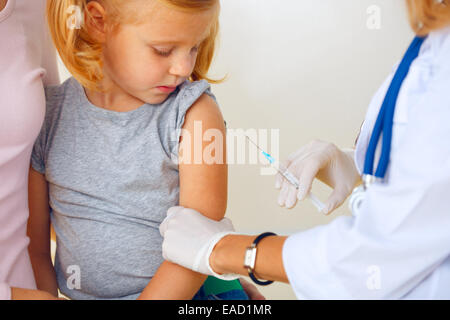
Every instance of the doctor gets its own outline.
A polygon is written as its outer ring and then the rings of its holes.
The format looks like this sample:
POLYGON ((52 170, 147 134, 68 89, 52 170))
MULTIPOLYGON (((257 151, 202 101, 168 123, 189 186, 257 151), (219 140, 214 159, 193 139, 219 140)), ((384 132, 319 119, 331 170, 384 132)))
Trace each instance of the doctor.
POLYGON ((350 200, 353 216, 340 216, 327 225, 319 226, 287 237, 265 233, 258 236, 237 235, 228 219, 218 222, 209 220, 195 210, 179 207, 171 208, 160 229, 164 237, 163 252, 165 258, 202 273, 232 279, 238 274, 249 275, 257 284, 268 284, 272 281, 290 282, 299 299, 450 299, 450 8, 445 1, 427 0, 408 0, 408 4, 413 28, 417 35, 408 49, 402 61, 377 92, 370 105, 354 152, 344 151, 329 143, 314 141, 290 156, 286 163, 290 171, 300 180, 301 185, 298 191, 278 176, 276 185, 280 189, 279 204, 291 208, 309 192, 313 179, 317 178, 332 187, 333 191, 327 203, 326 214, 343 203, 354 189, 350 200))

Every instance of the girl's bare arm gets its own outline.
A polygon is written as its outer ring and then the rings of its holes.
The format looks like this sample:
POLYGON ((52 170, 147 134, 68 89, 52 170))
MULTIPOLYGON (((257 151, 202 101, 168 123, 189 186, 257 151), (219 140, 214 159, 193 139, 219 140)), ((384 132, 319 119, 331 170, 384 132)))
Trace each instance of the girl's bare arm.
POLYGON ((50 213, 48 193, 48 185, 45 176, 30 167, 29 176, 29 210, 30 214, 28 219, 27 234, 30 239, 30 243, 28 248, 38 289, 49 292, 56 297, 58 293, 57 288, 56 274, 51 260, 50 241, 50 213))
MULTIPOLYGON (((200 212, 211 219, 220 220, 224 217, 227 204, 227 179, 226 148, 226 131, 222 115, 213 99, 204 94, 190 109, 186 115, 185 123, 183 127, 186 135, 182 137, 180 147, 180 162, 179 166, 180 180, 180 205, 194 209, 200 212), (201 137, 209 133, 216 138, 211 141, 205 141, 201 138, 194 137, 194 125, 198 128, 201 123, 202 130, 201 137), (204 142, 196 146, 194 142, 200 140, 204 142)), ((207 277, 172 263, 165 261, 157 271, 152 280, 142 293, 139 299, 191 299, 199 289, 207 277)))

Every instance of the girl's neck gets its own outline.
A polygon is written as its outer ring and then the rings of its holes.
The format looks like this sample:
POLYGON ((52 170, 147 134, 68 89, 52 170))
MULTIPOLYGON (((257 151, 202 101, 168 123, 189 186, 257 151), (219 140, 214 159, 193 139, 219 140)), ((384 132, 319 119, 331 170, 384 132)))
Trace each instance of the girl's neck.
POLYGON ((102 92, 90 90, 85 87, 85 92, 88 99, 92 104, 100 108, 118 112, 128 112, 136 109, 146 103, 131 95, 118 86, 112 81, 105 78, 100 85, 104 88, 108 88, 106 92, 102 92))

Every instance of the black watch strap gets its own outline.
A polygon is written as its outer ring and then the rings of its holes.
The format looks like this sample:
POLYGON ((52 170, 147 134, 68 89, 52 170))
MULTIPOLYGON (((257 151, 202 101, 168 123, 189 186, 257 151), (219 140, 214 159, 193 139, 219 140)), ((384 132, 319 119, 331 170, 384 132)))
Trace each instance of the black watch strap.
POLYGON ((272 232, 265 232, 256 237, 251 246, 247 248, 244 262, 244 266, 247 268, 249 276, 252 280, 254 282, 257 284, 262 286, 271 284, 274 281, 262 281, 257 279, 254 273, 254 265, 256 260, 257 246, 260 241, 265 238, 269 236, 276 236, 276 234, 272 232))

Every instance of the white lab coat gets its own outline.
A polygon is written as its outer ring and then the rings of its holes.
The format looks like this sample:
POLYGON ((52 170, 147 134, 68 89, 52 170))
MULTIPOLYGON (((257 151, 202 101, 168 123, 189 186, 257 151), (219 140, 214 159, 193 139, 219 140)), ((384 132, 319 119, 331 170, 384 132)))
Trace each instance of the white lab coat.
MULTIPOLYGON (((393 136, 390 162, 386 176, 386 184, 374 184, 367 191, 365 200, 357 215, 339 217, 328 224, 292 235, 286 240, 283 250, 283 261, 290 283, 299 299, 450 299, 450 27, 431 33, 422 46, 419 56, 413 63, 400 91, 394 119, 393 136)), ((355 151, 355 160, 358 170, 362 173, 365 153, 375 121, 393 76, 393 72, 375 95, 369 107, 355 151)), ((375 163, 378 164, 380 141, 375 163)))

